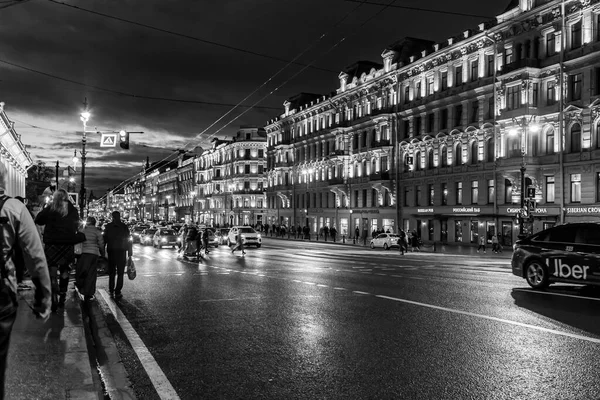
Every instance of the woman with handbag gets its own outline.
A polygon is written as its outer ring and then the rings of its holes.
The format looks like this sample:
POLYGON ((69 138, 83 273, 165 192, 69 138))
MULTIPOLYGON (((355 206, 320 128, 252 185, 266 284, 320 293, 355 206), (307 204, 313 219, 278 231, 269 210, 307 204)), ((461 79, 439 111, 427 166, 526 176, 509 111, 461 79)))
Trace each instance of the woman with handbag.
MULTIPOLYGON (((104 239, 101 230, 96 225, 96 219, 93 217, 88 217, 82 231, 85 235, 87 241, 75 246, 81 246, 81 250, 76 268, 75 284, 79 291, 84 297, 84 301, 88 302, 94 299, 94 295, 96 290, 97 268, 97 262, 99 257, 105 257, 104 244, 104 239)), ((76 253, 80 252, 76 250, 76 253)))
POLYGON ((78 232, 79 219, 77 211, 69 199, 68 193, 63 189, 58 189, 54 194, 51 202, 36 216, 35 223, 44 226, 43 238, 44 248, 52 284, 52 312, 56 311, 58 307, 64 305, 68 285, 70 265, 74 258, 74 245, 85 241, 84 234, 78 232), (61 274, 58 280, 57 274, 61 274))

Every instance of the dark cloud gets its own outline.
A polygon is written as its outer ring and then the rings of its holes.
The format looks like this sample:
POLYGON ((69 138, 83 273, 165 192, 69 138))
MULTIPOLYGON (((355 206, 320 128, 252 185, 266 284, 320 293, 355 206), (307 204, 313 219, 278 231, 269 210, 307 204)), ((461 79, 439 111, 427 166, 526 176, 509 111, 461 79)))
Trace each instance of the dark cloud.
MULTIPOLYGON (((355 2, 309 0, 297 3, 275 0, 138 1, 132 0, 83 2, 71 0, 67 4, 194 37, 188 38, 164 33, 75 9, 46 0, 37 0, 0 10, 0 72, 0 101, 6 101, 8 116, 48 130, 16 125, 34 159, 50 160, 57 159, 64 165, 70 164, 74 150, 81 150, 79 114, 84 97, 88 99, 92 114, 88 127, 103 130, 141 130, 145 135, 132 136, 131 151, 99 149, 98 138, 92 135, 89 141, 88 187, 97 193, 138 172, 142 160, 156 161, 169 155, 171 150, 198 144, 197 134, 204 132, 203 138, 209 138, 218 131, 218 136, 233 136, 240 125, 261 125, 283 111, 282 101, 299 92, 329 93, 337 89, 337 72, 359 59, 378 61, 386 46, 407 35, 442 41, 480 23, 481 19, 389 8, 368 22, 382 7, 371 5, 360 5, 355 2), (99 88, 129 94, 191 101, 236 104, 256 90, 244 103, 277 108, 282 111, 240 108, 223 117, 232 107, 161 100, 151 100, 104 91, 99 88), (271 80, 286 64, 268 57, 253 55, 247 52, 261 53, 271 57, 309 63, 332 72, 308 68, 295 78, 301 66, 291 65, 271 80), (55 78, 6 64, 2 61, 43 72, 55 78), (202 41, 210 41, 245 50, 236 51, 202 41), (57 78, 81 82, 88 87, 57 78), (209 128, 220 117, 220 122, 209 128)), ((493 16, 503 11, 509 1, 454 0, 451 11, 493 16)), ((441 0, 408 0, 394 3, 406 6, 449 10, 449 3, 441 0)))

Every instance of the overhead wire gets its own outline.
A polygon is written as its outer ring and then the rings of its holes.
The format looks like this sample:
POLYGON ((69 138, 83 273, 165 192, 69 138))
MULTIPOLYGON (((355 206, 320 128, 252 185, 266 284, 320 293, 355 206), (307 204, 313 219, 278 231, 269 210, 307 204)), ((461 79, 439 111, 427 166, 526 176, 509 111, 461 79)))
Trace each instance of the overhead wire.
MULTIPOLYGON (((495 17, 486 16, 475 14, 471 14, 459 12, 440 10, 430 9, 418 7, 405 6, 401 5, 391 5, 388 7, 395 8, 405 9, 407 10, 423 12, 438 13, 442 14, 459 16, 473 18, 479 18, 490 19, 495 17)), ((361 4, 373 5, 384 6, 385 4, 373 2, 366 1, 361 4)), ((343 0, 349 2, 359 2, 362 0, 343 0)))
MULTIPOLYGON (((185 34, 154 26, 119 17, 96 11, 54 0, 46 0, 52 3, 68 7, 107 18, 127 23, 141 27, 176 36, 204 43, 244 53, 277 61, 287 63, 292 63, 302 66, 306 65, 295 60, 291 61, 281 58, 229 45, 208 40, 185 34)), ((338 72, 325 68, 311 66, 312 69, 335 73, 338 72)))

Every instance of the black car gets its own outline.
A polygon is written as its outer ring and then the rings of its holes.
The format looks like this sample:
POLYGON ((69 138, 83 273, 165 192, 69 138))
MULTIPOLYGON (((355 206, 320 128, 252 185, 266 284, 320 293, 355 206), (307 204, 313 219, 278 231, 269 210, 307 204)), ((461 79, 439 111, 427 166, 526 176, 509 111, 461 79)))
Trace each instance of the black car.
POLYGON ((546 288, 550 283, 559 282, 586 285, 595 285, 600 286, 600 223, 572 223, 553 227, 523 239, 519 240, 515 243, 511 262, 513 274, 526 279, 529 285, 534 288, 546 288))

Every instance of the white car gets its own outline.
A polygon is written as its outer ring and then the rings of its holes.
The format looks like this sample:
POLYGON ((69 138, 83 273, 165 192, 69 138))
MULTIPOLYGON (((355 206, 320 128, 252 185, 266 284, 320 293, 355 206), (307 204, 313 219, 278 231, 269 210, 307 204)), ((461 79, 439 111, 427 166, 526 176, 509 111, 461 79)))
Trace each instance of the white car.
POLYGON ((242 237, 242 241, 244 245, 254 245, 260 249, 262 240, 261 235, 257 232, 251 227, 247 226, 234 226, 229 230, 227 238, 227 245, 231 246, 235 245, 237 236, 239 233, 242 237))
POLYGON ((398 247, 398 243, 399 235, 390 233, 380 233, 377 237, 372 239, 370 243, 370 246, 372 249, 376 247, 382 247, 386 250, 388 250, 392 247, 398 247))

